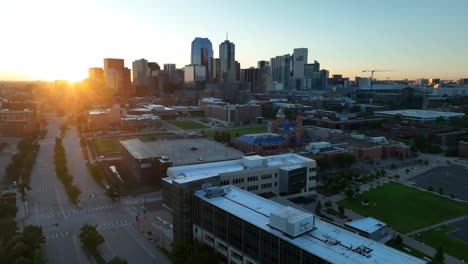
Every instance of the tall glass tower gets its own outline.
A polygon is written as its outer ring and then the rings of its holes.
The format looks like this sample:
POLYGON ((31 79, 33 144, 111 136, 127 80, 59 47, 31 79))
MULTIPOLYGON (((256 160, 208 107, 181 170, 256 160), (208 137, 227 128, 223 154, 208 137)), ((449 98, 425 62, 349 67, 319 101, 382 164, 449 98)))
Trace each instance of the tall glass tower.
POLYGON ((206 80, 211 81, 213 77, 213 55, 212 42, 207 38, 203 38, 197 37, 192 41, 191 50, 191 64, 196 65, 200 65, 205 66, 206 70, 206 80))
POLYGON ((219 53, 220 67, 219 71, 220 75, 219 81, 235 82, 236 78, 235 54, 235 44, 227 40, 226 40, 219 45, 219 53))

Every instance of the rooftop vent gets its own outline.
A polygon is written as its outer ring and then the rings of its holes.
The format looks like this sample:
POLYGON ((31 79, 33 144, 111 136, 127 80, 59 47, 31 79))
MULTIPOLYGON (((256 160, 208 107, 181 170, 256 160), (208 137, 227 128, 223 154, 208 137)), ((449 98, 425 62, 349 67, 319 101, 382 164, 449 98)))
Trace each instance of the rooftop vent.
POLYGON ((208 189, 205 190, 205 195, 206 197, 211 199, 212 198, 220 196, 224 196, 225 194, 229 193, 230 189, 230 187, 228 186, 222 186, 224 187, 219 186, 217 187, 215 187, 208 189))
POLYGON ((288 206, 276 211, 270 213, 270 221, 269 225, 273 228, 277 229, 281 231, 286 235, 292 237, 296 237, 310 231, 314 229, 315 216, 311 214, 306 213, 297 209, 288 206))

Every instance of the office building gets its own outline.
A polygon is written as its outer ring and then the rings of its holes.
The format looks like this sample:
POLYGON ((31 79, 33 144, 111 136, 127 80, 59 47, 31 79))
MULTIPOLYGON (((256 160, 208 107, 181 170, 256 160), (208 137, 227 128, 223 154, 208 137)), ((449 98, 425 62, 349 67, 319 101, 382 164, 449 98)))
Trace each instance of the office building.
POLYGON ((316 264, 364 264, 389 263, 422 264, 428 262, 359 235, 346 229, 323 220, 312 214, 289 206, 285 206, 253 194, 234 186, 205 188, 194 193, 193 198, 193 218, 192 233, 194 240, 204 243, 220 255, 224 263, 247 264, 267 263, 316 264))
POLYGON ((236 78, 236 74, 235 51, 235 44, 229 41, 230 40, 226 40, 219 45, 219 74, 218 81, 224 83, 231 83, 235 82, 236 78))
POLYGON ((326 70, 320 70, 320 63, 316 61, 313 62, 315 63, 309 64, 305 64, 304 67, 304 76, 303 87, 309 89, 325 89, 327 86, 328 75, 328 71, 326 70))
POLYGON ((104 74, 106 85, 115 92, 117 92, 122 89, 123 85, 123 77, 124 61, 123 59, 119 59, 105 58, 104 61, 104 74))
POLYGON ((116 93, 122 96, 129 96, 133 94, 133 91, 131 85, 131 74, 129 69, 124 67, 124 59, 120 59, 104 58, 104 74, 106 85, 116 93))
POLYGON ((88 77, 90 81, 95 81, 101 83, 105 82, 104 81, 104 72, 103 68, 95 67, 93 68, 89 68, 88 72, 89 76, 88 77))
POLYGON ((235 81, 240 81, 241 66, 239 62, 237 61, 235 61, 235 63, 236 77, 235 81))
POLYGON ((163 187, 163 201, 172 211, 174 222, 174 239, 192 239, 192 196, 194 191, 198 191, 204 186, 234 185, 251 192, 258 194, 271 192, 287 198, 310 196, 315 195, 316 179, 316 161, 293 153, 270 156, 247 156, 240 159, 208 163, 167 168, 167 178, 162 179, 163 187))
POLYGON ((308 60, 308 49, 306 48, 297 48, 293 50, 292 58, 291 56, 292 62, 292 88, 296 90, 300 90, 304 88, 304 66, 307 64, 308 60))
POLYGON ((163 65, 164 69, 164 71, 168 72, 169 73, 174 72, 176 69, 176 64, 172 64, 168 63, 170 64, 165 64, 163 65))
POLYGON ((133 84, 135 87, 140 86, 144 86, 148 87, 149 85, 149 72, 148 61, 144 59, 139 59, 141 60, 136 60, 132 63, 133 79, 133 84))
POLYGON ((264 93, 267 91, 268 87, 270 87, 272 80, 271 73, 272 75, 270 63, 269 61, 260 61, 259 60, 257 68, 258 67, 260 71, 259 86, 258 92, 260 92, 264 93))
POLYGON ((261 106, 254 104, 248 104, 244 105, 207 105, 205 108, 205 116, 213 121, 223 124, 227 126, 247 124, 257 124, 263 121, 261 106))
POLYGON ((278 83, 282 85, 283 89, 287 90, 290 86, 290 78, 291 60, 291 56, 288 54, 280 56, 276 56, 275 58, 271 58, 271 62, 272 82, 278 83))
POLYGON ((217 58, 213 60, 213 76, 212 80, 217 82, 218 80, 219 82, 220 76, 220 62, 219 58, 217 58))
POLYGON ((207 81, 206 68, 206 67, 202 65, 198 65, 193 64, 185 66, 184 71, 184 79, 185 83, 189 83, 202 82, 207 81))
POLYGON ((261 79, 260 81, 261 76, 261 72, 259 68, 250 67, 250 68, 241 70, 241 80, 239 81, 245 82, 250 84, 251 92, 253 93, 257 93, 261 91, 260 87, 261 79))
POLYGON ((213 78, 213 52, 212 45, 211 41, 207 38, 201 38, 197 37, 192 41, 191 48, 191 65, 200 65, 205 67, 205 79, 210 82, 213 78))

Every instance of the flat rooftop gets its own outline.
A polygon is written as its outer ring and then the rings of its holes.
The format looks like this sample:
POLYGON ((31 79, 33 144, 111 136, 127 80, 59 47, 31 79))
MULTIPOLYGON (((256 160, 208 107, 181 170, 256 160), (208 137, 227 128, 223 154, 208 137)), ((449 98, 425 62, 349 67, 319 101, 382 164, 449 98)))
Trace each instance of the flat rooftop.
POLYGON ((150 148, 140 140, 138 139, 132 139, 128 140, 123 140, 119 141, 122 146, 128 151, 133 158, 138 159, 145 159, 155 157, 159 157, 159 154, 150 148))
POLYGON ((368 217, 364 218, 345 223, 345 226, 348 226, 366 233, 372 233, 382 228, 383 227, 387 226, 385 222, 379 221, 379 220, 372 217, 368 217))
POLYGON ((157 153, 161 156, 169 157, 174 166, 203 163, 226 160, 237 159, 241 158, 244 153, 233 148, 227 147, 225 145, 209 139, 203 138, 193 138, 191 139, 185 139, 167 140, 144 142, 145 145, 153 151, 157 153))
POLYGON ((405 110, 398 110, 380 111, 376 111, 375 110, 374 115, 381 115, 392 116, 401 115, 404 117, 410 118, 425 119, 436 119, 439 117, 445 118, 454 117, 461 117, 466 115, 464 113, 450 112, 437 111, 427 110, 411 109, 407 109, 405 110))
MULTIPOLYGON (((162 179, 170 183, 174 181, 181 183, 208 178, 221 174, 239 171, 248 170, 242 163, 242 159, 239 157, 238 159, 225 161, 206 163, 201 164, 171 167, 167 171, 168 177, 162 179)), ((268 156, 264 156, 267 161, 267 166, 271 166, 284 165, 284 167, 290 167, 291 165, 295 165, 314 160, 292 153, 290 154, 284 154, 268 156)))
POLYGON ((201 199, 238 217, 298 247, 331 263, 356 264, 373 264, 377 263, 384 264, 397 263, 414 264, 427 263, 427 262, 391 248, 375 241, 366 238, 340 227, 329 223, 317 218, 315 222, 315 229, 299 236, 291 239, 280 231, 269 226, 270 220, 270 213, 275 212, 286 207, 270 200, 265 199, 252 193, 242 190, 234 186, 230 186, 230 191, 223 195, 210 198, 206 198, 204 189, 194 194, 201 199), (362 254, 356 252, 363 248, 367 251, 362 254))

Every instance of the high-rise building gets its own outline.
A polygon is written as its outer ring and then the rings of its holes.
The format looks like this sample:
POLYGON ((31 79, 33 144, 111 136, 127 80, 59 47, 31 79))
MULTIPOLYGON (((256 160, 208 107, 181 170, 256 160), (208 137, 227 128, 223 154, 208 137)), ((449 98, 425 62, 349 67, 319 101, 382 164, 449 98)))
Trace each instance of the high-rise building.
POLYGON ((258 61, 258 67, 260 71, 259 90, 259 92, 266 92, 271 83, 272 78, 271 77, 271 69, 270 62, 268 61, 258 61))
POLYGON ((207 80, 206 73, 206 67, 203 65, 198 65, 193 64, 185 66, 184 71, 184 79, 185 83, 203 82, 207 80))
POLYGON ((131 70, 125 67, 122 71, 122 85, 120 89, 118 90, 118 94, 122 96, 127 97, 134 95, 135 91, 131 84, 131 70))
POLYGON ((205 74, 206 80, 211 81, 213 77, 213 52, 212 45, 211 41, 207 38, 203 38, 197 37, 192 41, 191 48, 191 65, 200 65, 205 66, 205 74))
POLYGON ((304 86, 304 66, 307 64, 308 60, 308 49, 306 48, 297 48, 293 50, 292 59, 292 81, 293 89, 299 90, 303 88, 304 86))
POLYGON ((250 68, 241 70, 241 79, 240 81, 249 83, 251 87, 251 91, 252 93, 256 93, 260 92, 261 71, 257 68, 251 67, 250 68))
POLYGON ((327 87, 328 73, 328 71, 321 71, 320 68, 320 63, 316 61, 313 62, 315 63, 309 64, 305 64, 304 67, 304 71, 303 88, 312 89, 323 89, 327 87))
POLYGON ((104 58, 104 74, 106 85, 116 93, 123 96, 128 96, 132 94, 131 80, 130 78, 131 74, 129 69, 124 67, 124 60, 122 59, 104 58))
POLYGON ((170 64, 165 64, 163 65, 164 69, 164 71, 168 72, 169 73, 170 73, 176 70, 176 64, 172 64, 168 63, 170 64))
POLYGON ((212 80, 217 82, 218 81, 220 77, 219 78, 220 74, 219 72, 220 68, 220 62, 219 58, 217 58, 213 60, 213 76, 212 80))
POLYGON ((276 56, 275 58, 271 58, 271 62, 272 80, 274 82, 282 84, 284 90, 285 89, 289 89, 290 85, 291 62, 291 56, 288 54, 280 56, 276 56))
POLYGON ((240 63, 237 61, 235 61, 236 78, 236 81, 240 81, 241 67, 240 63))
POLYGON ((143 59, 136 60, 132 63, 133 79, 133 84, 135 87, 140 86, 144 86, 148 87, 149 85, 149 74, 148 61, 142 58, 143 59))
POLYGON ((229 41, 230 40, 226 40, 219 45, 219 55, 220 67, 219 71, 220 75, 218 79, 219 82, 230 83, 235 82, 236 78, 235 52, 235 44, 229 41))
POLYGON ((103 68, 95 67, 93 68, 89 68, 89 72, 88 70, 89 75, 89 79, 95 81, 99 82, 103 82, 104 80, 104 72, 103 68))

